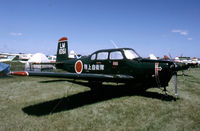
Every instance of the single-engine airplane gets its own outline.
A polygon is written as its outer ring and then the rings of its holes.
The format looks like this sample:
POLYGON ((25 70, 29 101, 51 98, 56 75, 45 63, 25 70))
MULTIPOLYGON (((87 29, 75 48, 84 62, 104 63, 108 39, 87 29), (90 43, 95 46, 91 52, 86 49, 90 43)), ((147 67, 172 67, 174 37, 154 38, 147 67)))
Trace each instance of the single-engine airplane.
POLYGON ((98 86, 102 84, 102 82, 106 82, 129 83, 127 84, 135 83, 139 83, 145 86, 150 87, 163 87, 166 94, 166 88, 169 82, 173 75, 175 76, 175 96, 178 97, 177 90, 177 71, 182 70, 188 68, 184 66, 180 66, 176 63, 172 61, 164 60, 156 60, 144 59, 137 54, 134 49, 128 48, 106 49, 96 51, 88 56, 84 56, 78 59, 70 59, 68 56, 68 37, 64 37, 59 39, 58 43, 57 54, 57 59, 55 64, 57 68, 66 70, 67 72, 60 73, 50 72, 33 72, 29 71, 13 72, 9 73, 12 75, 37 76, 52 77, 66 78, 75 79, 80 79, 87 80, 91 83, 92 87, 99 88, 98 86))

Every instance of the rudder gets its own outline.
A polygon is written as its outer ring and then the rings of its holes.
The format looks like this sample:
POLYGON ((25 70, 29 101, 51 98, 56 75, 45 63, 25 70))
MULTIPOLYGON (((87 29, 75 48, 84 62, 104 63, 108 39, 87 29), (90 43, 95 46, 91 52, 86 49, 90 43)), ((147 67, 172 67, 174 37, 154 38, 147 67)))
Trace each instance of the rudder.
POLYGON ((58 44, 57 53, 57 57, 56 62, 62 62, 67 60, 68 58, 68 38, 66 37, 61 37, 63 38, 59 39, 58 44))

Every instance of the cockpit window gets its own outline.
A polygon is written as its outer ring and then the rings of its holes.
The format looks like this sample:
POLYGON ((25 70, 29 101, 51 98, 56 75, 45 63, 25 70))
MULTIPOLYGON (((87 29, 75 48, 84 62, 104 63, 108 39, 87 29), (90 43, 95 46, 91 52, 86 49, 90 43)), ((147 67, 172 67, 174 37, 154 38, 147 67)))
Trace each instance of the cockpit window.
POLYGON ((132 50, 124 50, 124 53, 127 59, 134 59, 139 57, 139 55, 135 52, 132 50))
POLYGON ((119 60, 123 59, 123 56, 121 52, 119 51, 113 51, 115 52, 111 52, 110 55, 110 59, 113 60, 119 60))
POLYGON ((96 54, 94 54, 91 56, 91 60, 95 60, 96 56, 96 54))
POLYGON ((108 52, 101 52, 97 54, 97 60, 104 60, 108 59, 108 52))

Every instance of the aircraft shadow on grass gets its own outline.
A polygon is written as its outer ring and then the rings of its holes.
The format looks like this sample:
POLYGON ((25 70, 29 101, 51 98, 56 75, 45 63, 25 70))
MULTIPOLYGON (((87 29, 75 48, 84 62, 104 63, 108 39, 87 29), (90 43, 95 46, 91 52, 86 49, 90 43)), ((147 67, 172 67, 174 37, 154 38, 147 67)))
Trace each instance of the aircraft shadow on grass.
MULTIPOLYGON (((83 92, 69 96, 65 96, 65 97, 48 101, 33 105, 32 105, 22 108, 23 111, 29 115, 40 116, 42 116, 60 112, 74 109, 82 107, 82 106, 89 105, 100 102, 115 98, 118 98, 126 96, 142 96, 155 99, 159 99, 165 101, 174 101, 175 99, 174 97, 170 95, 166 96, 162 94, 155 92, 150 92, 146 91, 146 89, 138 87, 128 87, 124 85, 103 85, 101 90, 95 91, 89 91, 83 92)), ((89 84, 84 82, 83 82, 69 81, 78 84, 84 85, 85 86, 89 86, 89 84)), ((50 81, 43 81, 39 83, 57 82, 65 80, 52 80, 50 81)))

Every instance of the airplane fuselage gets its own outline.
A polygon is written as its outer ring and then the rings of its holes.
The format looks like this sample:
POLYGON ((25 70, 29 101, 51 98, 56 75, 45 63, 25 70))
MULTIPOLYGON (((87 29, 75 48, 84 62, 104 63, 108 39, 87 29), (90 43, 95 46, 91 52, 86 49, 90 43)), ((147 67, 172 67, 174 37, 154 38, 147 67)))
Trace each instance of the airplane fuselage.
MULTIPOLYGON (((58 63, 57 68, 61 68, 69 72, 80 74, 82 73, 95 74, 102 74, 123 75, 130 76, 134 79, 127 79, 129 80, 121 79, 113 79, 114 82, 119 82, 140 83, 148 86, 157 87, 166 87, 173 74, 172 71, 173 62, 162 60, 154 60, 144 59, 139 56, 133 49, 127 48, 120 48, 118 49, 111 49, 101 50, 97 51, 86 57, 83 57, 79 59, 70 59, 64 62, 64 64, 60 65, 58 63)), ((109 81, 111 80, 102 79, 102 83, 104 81, 109 81)))

